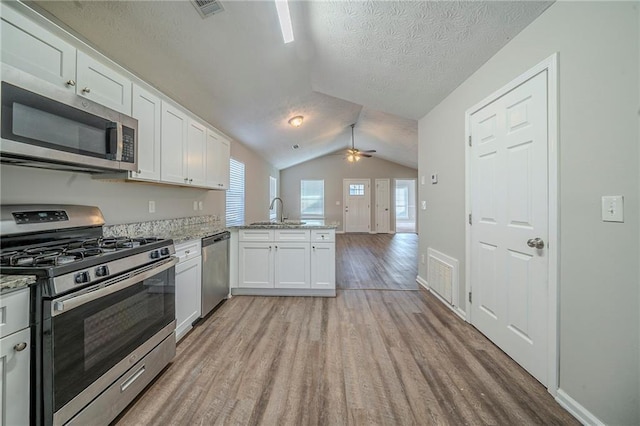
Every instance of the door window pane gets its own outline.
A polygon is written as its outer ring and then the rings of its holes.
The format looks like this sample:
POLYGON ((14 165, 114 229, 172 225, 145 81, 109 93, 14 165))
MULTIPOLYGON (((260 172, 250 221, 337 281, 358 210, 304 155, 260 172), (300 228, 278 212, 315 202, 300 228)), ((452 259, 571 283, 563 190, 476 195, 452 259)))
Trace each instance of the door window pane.
POLYGON ((349 187, 349 195, 352 196, 364 196, 365 192, 365 185, 363 184, 350 184, 349 187))

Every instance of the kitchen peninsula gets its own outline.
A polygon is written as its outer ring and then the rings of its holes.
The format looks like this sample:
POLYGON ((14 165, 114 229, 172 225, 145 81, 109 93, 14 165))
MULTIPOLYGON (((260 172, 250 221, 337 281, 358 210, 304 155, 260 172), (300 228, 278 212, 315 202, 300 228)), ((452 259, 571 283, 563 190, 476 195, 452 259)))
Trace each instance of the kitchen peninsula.
POLYGON ((291 296, 321 296, 332 297, 336 296, 335 285, 335 226, 314 225, 297 222, 259 222, 249 225, 231 227, 230 265, 231 277, 231 295, 291 296))

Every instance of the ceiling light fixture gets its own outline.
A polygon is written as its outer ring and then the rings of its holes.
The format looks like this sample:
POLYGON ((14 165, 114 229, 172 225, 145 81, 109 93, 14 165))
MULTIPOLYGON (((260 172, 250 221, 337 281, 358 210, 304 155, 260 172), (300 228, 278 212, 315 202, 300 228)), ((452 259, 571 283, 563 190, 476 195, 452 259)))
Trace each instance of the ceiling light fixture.
POLYGON ((275 3, 279 20, 284 42, 286 44, 294 41, 294 37, 292 27, 292 25, 289 8, 287 0, 275 0, 275 3))
POLYGON ((295 116, 289 119, 288 122, 291 126, 296 127, 296 128, 301 126, 304 118, 303 116, 299 115, 300 116, 295 116))

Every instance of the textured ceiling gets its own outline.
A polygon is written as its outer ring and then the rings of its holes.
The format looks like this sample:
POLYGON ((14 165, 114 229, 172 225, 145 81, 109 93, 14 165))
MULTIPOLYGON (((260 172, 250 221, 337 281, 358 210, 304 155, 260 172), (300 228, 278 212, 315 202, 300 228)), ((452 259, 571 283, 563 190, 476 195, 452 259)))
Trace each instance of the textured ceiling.
POLYGON ((377 156, 417 169, 417 121, 552 3, 548 2, 371 1, 363 2, 338 1, 318 2, 294 1, 290 5, 296 40, 288 45, 283 44, 274 3, 270 1, 221 1, 226 11, 203 20, 189 1, 38 1, 37 6, 51 14, 105 54, 169 95, 235 139, 254 149, 279 169, 348 147, 350 143, 350 124, 356 122, 355 139, 358 149, 377 149, 377 156), (289 117, 299 114, 306 116, 303 126, 295 129, 286 124, 289 117))

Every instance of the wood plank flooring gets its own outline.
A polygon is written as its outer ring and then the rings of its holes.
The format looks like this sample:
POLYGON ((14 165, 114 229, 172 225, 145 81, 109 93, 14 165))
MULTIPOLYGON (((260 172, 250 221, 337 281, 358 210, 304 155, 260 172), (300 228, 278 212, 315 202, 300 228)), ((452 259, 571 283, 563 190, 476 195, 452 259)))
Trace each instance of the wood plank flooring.
POLYGON ((418 249, 418 234, 336 234, 336 288, 341 289, 370 289, 393 290, 418 290, 418 285, 416 281, 418 261, 417 257, 418 249))
MULTIPOLYGON (((185 337, 178 346, 175 360, 114 423, 120 425, 435 425, 483 424, 506 425, 556 424, 576 425, 580 424, 560 407, 539 383, 475 329, 460 319, 426 290, 391 291, 348 289, 339 291, 336 298, 253 297, 237 296, 229 300, 185 337)), ((405 257, 405 250, 393 246, 403 240, 390 236, 386 241, 375 235, 339 236, 340 253, 346 253, 353 258, 378 256, 372 246, 384 246, 389 259, 380 258, 380 265, 395 264, 390 253, 398 253, 400 264, 405 257)), ((402 286, 415 281, 415 271, 400 279, 400 273, 357 267, 345 270, 350 265, 342 259, 336 264, 343 283, 375 281, 384 290, 393 289, 380 283, 391 277, 402 286)))

